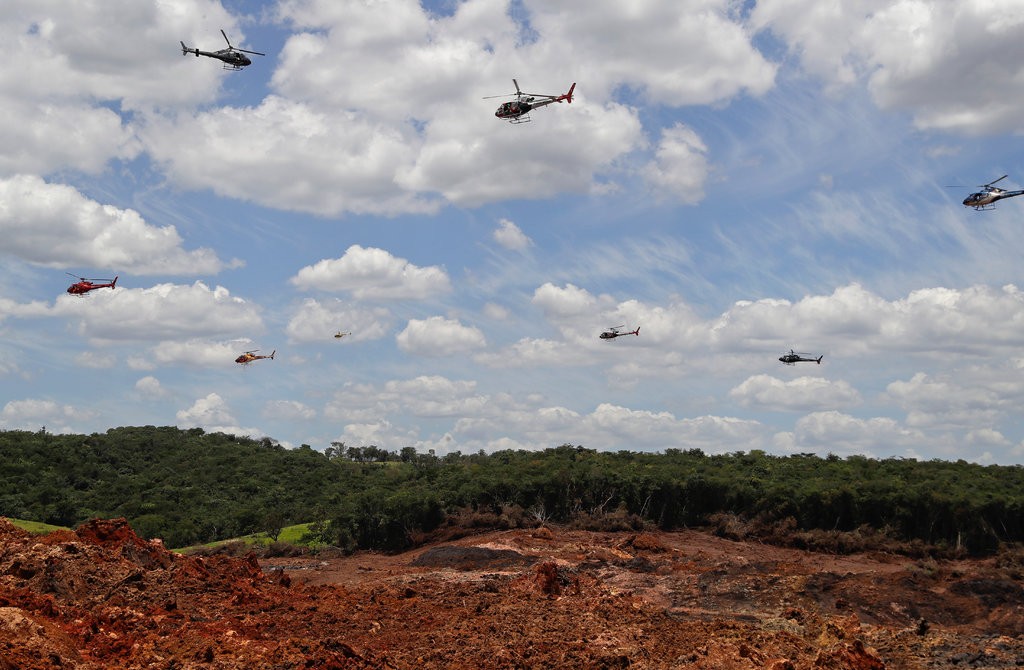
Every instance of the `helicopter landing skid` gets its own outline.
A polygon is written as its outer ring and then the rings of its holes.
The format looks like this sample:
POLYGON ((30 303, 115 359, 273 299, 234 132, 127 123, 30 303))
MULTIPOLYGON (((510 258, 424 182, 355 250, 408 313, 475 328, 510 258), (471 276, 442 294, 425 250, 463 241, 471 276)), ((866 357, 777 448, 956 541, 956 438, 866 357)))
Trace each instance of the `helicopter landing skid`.
POLYGON ((510 124, 517 124, 526 123, 532 121, 528 113, 509 119, 510 124))

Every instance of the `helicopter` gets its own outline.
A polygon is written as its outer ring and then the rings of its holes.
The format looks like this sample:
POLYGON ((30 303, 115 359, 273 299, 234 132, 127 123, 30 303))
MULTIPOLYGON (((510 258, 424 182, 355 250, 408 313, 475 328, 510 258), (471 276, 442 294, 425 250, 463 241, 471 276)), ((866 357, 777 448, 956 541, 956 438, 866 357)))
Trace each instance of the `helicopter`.
POLYGON ((483 99, 515 96, 516 100, 503 103, 496 109, 495 116, 500 119, 504 119, 514 124, 530 122, 529 111, 556 102, 560 103, 564 101, 571 104, 573 93, 576 83, 572 84, 566 94, 558 95, 531 94, 522 92, 516 79, 512 79, 516 89, 516 94, 511 94, 492 96, 487 96, 483 99))
POLYGON ((823 355, 820 355, 815 359, 812 354, 802 353, 797 353, 792 350, 778 358, 779 361, 787 365, 794 365, 798 362, 814 362, 820 365, 823 355))
POLYGON ((620 332, 620 329, 625 327, 623 324, 618 326, 609 328, 610 329, 600 334, 600 339, 610 340, 624 335, 632 335, 639 336, 639 325, 635 330, 626 332, 620 332))
POLYGON ((1021 195, 1024 195, 1024 190, 1020 190, 1008 191, 994 186, 994 184, 1006 178, 1008 175, 1003 176, 979 187, 983 190, 971 194, 963 200, 963 205, 973 208, 978 211, 989 210, 994 209, 993 203, 1000 200, 1021 195))
POLYGON ((256 352, 260 350, 254 350, 248 351, 239 356, 235 360, 235 362, 243 365, 247 365, 255 360, 266 359, 274 359, 276 352, 276 348, 269 356, 265 355, 257 355, 256 352))
POLYGON ((181 42, 182 54, 185 55, 192 53, 197 57, 201 55, 217 59, 223 62, 223 69, 237 71, 252 63, 251 59, 243 54, 251 54, 265 56, 264 53, 235 48, 231 44, 227 37, 225 32, 221 28, 221 32, 229 48, 212 52, 202 51, 196 48, 188 48, 183 41, 181 42))
POLYGON ((346 332, 338 331, 334 336, 334 338, 339 339, 352 334, 351 332, 346 332))
POLYGON ((67 293, 74 295, 82 296, 95 289, 104 288, 109 288, 114 289, 118 278, 116 275, 113 280, 103 279, 87 279, 83 277, 78 277, 70 273, 65 273, 80 280, 68 287, 67 293), (105 283, 93 283, 95 282, 107 282, 105 283))

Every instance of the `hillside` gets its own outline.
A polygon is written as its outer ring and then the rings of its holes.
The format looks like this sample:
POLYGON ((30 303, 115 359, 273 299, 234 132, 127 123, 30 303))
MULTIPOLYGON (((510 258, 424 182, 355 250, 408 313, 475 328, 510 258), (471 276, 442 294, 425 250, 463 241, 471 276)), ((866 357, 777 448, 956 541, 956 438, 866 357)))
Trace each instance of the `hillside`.
POLYGON ((181 556, 136 536, 123 520, 97 521, 38 539, 0 519, 0 660, 26 670, 72 666, 81 670, 132 668, 497 668, 784 669, 917 670, 947 668, 1017 668, 1024 660, 1024 591, 1021 564, 1005 558, 913 561, 889 555, 830 556, 732 541, 697 532, 598 533, 550 528, 491 532, 391 555, 362 552, 338 559, 298 558, 268 560, 181 556))
POLYGON ((453 520, 475 527, 520 528, 553 522, 590 530, 675 529, 711 524, 716 514, 736 515, 777 536, 777 530, 859 534, 863 529, 915 547, 918 554, 933 546, 946 554, 992 555, 1004 544, 1024 541, 1024 469, 1019 466, 982 466, 974 463, 797 454, 780 456, 757 451, 707 455, 698 449, 666 448, 663 453, 597 451, 567 444, 538 451, 512 450, 490 453, 434 455, 406 447, 395 453, 372 446, 286 449, 268 438, 257 440, 194 429, 148 426, 119 428, 89 435, 54 435, 44 432, 0 431, 0 515, 72 527, 94 518, 126 518, 142 538, 161 538, 171 547, 182 547, 265 531, 272 535, 285 525, 314 522, 317 541, 347 549, 403 550, 453 520))

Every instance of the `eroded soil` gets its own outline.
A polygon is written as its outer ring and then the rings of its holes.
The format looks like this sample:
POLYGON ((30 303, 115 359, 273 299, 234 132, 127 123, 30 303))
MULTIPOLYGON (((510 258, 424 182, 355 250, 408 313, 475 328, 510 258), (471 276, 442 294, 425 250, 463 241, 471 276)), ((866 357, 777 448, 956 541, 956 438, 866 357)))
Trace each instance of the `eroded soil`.
POLYGON ((994 561, 923 562, 890 555, 831 556, 727 540, 698 532, 620 534, 542 529, 493 532, 423 547, 397 556, 366 553, 326 561, 313 558, 272 559, 180 556, 135 536, 123 520, 93 521, 72 532, 33 537, 0 519, 0 669, 71 668, 500 668, 853 669, 1024 668, 1024 584, 1017 573, 997 568, 994 561))

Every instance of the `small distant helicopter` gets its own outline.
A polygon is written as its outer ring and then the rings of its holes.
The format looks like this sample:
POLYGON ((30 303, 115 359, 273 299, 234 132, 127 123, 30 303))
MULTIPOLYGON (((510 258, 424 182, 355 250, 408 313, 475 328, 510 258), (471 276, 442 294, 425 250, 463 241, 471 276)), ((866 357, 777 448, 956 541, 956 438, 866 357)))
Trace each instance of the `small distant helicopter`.
POLYGON ((334 338, 339 339, 352 334, 351 332, 346 332, 338 331, 334 336, 334 338))
POLYGON ((265 355, 257 355, 255 349, 244 353, 235 359, 235 362, 241 364, 246 365, 256 360, 265 359, 273 359, 276 353, 275 349, 269 356, 265 355))
POLYGON ((504 119, 514 124, 530 122, 529 111, 556 102, 560 103, 564 101, 571 104, 573 93, 576 83, 572 84, 566 94, 560 95, 528 94, 521 91, 516 79, 512 79, 516 89, 516 94, 511 94, 492 96, 487 96, 483 99, 515 96, 516 100, 503 103, 496 109, 495 116, 500 119, 504 119))
POLYGON ((221 32, 229 48, 212 52, 202 51, 196 48, 189 48, 181 41, 182 54, 185 55, 192 53, 197 57, 201 55, 217 59, 223 62, 223 69, 237 71, 252 63, 251 59, 243 54, 251 54, 265 56, 264 53, 235 48, 231 44, 227 37, 225 32, 221 28, 221 32))
POLYGON ((777 359, 781 362, 787 365, 794 365, 798 362, 814 362, 820 365, 823 355, 820 355, 815 359, 812 354, 800 353, 796 353, 791 349, 789 353, 785 354, 777 359))
POLYGON ((1000 200, 1021 195, 1024 195, 1024 190, 1020 190, 1008 191, 994 186, 994 184, 1006 178, 1008 175, 1003 176, 979 187, 983 190, 971 194, 963 200, 963 205, 973 208, 978 211, 989 210, 994 209, 993 203, 1000 200))
POLYGON ((90 291, 101 288, 109 288, 114 289, 118 278, 116 275, 113 280, 105 279, 88 279, 74 275, 70 273, 65 273, 80 280, 68 287, 67 293, 74 295, 82 296, 90 291), (107 282, 105 283, 93 283, 95 282, 107 282))
POLYGON ((639 325, 634 331, 620 332, 620 329, 625 327, 623 324, 618 326, 609 328, 609 330, 601 333, 599 337, 606 340, 613 339, 625 335, 632 335, 639 336, 639 325))

